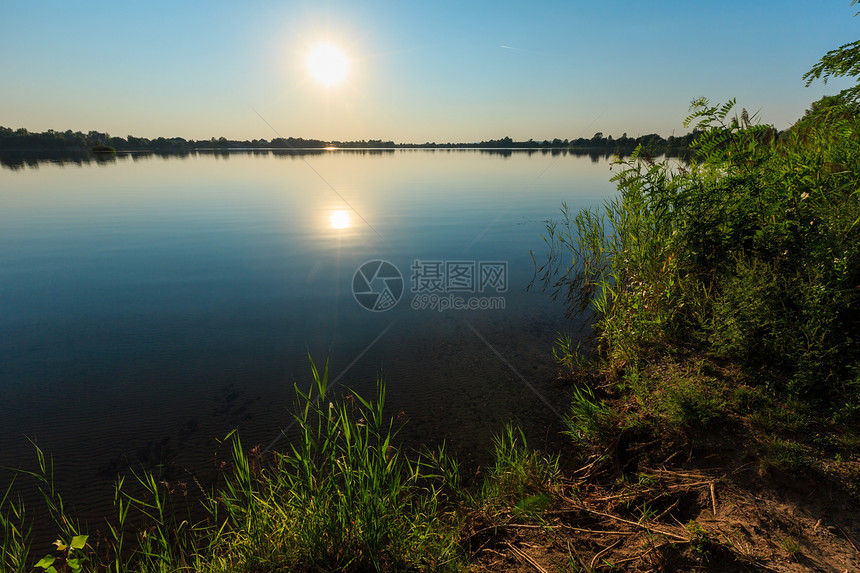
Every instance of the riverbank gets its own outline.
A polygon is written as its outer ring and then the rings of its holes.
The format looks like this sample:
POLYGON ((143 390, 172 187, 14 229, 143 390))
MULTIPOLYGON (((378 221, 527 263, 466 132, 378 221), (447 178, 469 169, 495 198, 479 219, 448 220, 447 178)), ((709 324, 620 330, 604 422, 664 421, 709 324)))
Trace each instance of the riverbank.
MULTIPOLYGON (((560 375, 573 392, 568 447, 540 452, 514 426, 494 440, 492 462, 473 476, 461 476, 456 461, 442 449, 418 452, 396 449, 396 427, 384 417, 385 389, 381 385, 374 401, 356 395, 340 404, 327 400, 327 374, 316 371, 314 388, 297 394, 299 439, 284 452, 264 454, 259 447, 245 448, 238 436, 228 436, 233 456, 222 463, 224 481, 214 489, 144 473, 128 475, 118 483, 115 511, 102 526, 84 527, 66 512, 61 493, 50 488, 51 460, 41 455, 40 490, 53 512, 59 545, 40 562, 61 571, 77 563, 86 571, 160 570, 239 571, 323 570, 544 571, 635 571, 742 570, 746 571, 853 570, 859 563, 857 506, 860 500, 859 436, 847 427, 826 423, 803 405, 776 402, 735 365, 679 346, 661 357, 653 354, 638 372, 639 389, 628 393, 629 370, 570 370, 562 347, 558 348, 560 375), (188 503, 205 489, 201 505, 188 503), (802 431, 814 425, 815 435, 802 431)), ((26 545, 26 522, 15 522, 14 500, 4 500, 3 549, 6 571, 27 571, 45 549, 26 545)))
POLYGON ((483 515, 467 534, 479 570, 584 571, 614 570, 635 571, 852 571, 860 565, 858 506, 860 502, 860 462, 857 458, 858 432, 841 424, 825 422, 806 406, 776 402, 735 364, 677 346, 661 358, 653 354, 637 375, 639 388, 633 393, 624 382, 630 371, 570 374, 570 385, 586 390, 575 393, 572 422, 575 446, 558 457, 567 470, 542 488, 548 500, 543 512, 529 520, 517 515, 516 504, 490 515, 483 515))

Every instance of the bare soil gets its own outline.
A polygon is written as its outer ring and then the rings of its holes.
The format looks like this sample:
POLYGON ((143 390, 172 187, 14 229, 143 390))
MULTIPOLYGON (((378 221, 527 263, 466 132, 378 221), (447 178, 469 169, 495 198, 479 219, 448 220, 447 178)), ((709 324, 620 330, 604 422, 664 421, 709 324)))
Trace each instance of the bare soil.
MULTIPOLYGON (((561 571, 679 571, 860 572, 860 515, 857 492, 860 463, 856 455, 834 456, 832 452, 811 450, 801 471, 784 472, 768 460, 758 428, 743 417, 728 413, 724 419, 705 430, 650 435, 617 451, 621 436, 616 436, 615 450, 605 447, 586 452, 572 450, 561 454, 562 464, 569 463, 564 483, 556 488, 552 508, 540 515, 470 515, 463 541, 476 571, 554 572, 561 571)), ((619 396, 613 407, 627 408, 619 396)))

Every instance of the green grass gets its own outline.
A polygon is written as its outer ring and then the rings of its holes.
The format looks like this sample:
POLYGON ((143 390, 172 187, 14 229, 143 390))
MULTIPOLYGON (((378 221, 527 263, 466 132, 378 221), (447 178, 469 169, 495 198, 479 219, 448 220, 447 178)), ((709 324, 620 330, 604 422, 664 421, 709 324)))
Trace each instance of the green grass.
POLYGON ((802 475, 810 470, 812 466, 807 448, 802 444, 796 441, 775 436, 769 436, 766 440, 760 468, 765 471, 776 470, 797 476, 802 475))
POLYGON ((796 540, 790 537, 784 537, 779 544, 788 554, 793 560, 798 561, 802 555, 802 549, 796 540))
POLYGON ((703 527, 696 520, 689 520, 685 526, 690 534, 690 543, 691 547, 696 554, 701 557, 706 557, 710 554, 715 543, 703 527))
POLYGON ((603 401, 595 397, 592 389, 587 386, 575 385, 571 391, 571 405, 566 416, 567 428, 564 432, 577 444, 583 446, 594 444, 604 444, 612 434, 621 417, 603 401))
POLYGON ((115 515, 108 521, 107 534, 100 538, 87 535, 87 527, 69 516, 62 496, 54 489, 52 461, 36 446, 39 471, 31 473, 58 533, 56 550, 43 557, 31 545, 32 523, 21 504, 10 499, 11 484, 0 501, 0 570, 6 572, 31 571, 34 566, 45 571, 163 572, 174 571, 248 572, 259 573, 282 571, 457 570, 465 560, 459 545, 460 519, 456 510, 462 499, 456 465, 443 449, 409 456, 395 446, 396 433, 390 419, 384 418, 385 388, 380 383, 374 402, 354 394, 342 402, 333 402, 327 392, 327 369, 320 373, 312 363, 314 384, 307 392, 296 388, 296 424, 300 435, 287 452, 277 453, 266 463, 247 453, 237 434, 232 434, 232 463, 224 486, 201 499, 207 517, 193 521, 189 509, 173 502, 168 484, 150 472, 133 473, 130 481, 120 477, 115 488, 115 515))
MULTIPOLYGON (((685 124, 695 130, 694 155, 688 162, 655 161, 641 150, 613 164, 618 194, 599 207, 572 212, 563 203, 561 219, 546 225, 547 258, 535 278, 566 303, 568 315, 590 312, 594 328, 589 357, 566 336, 558 336, 552 354, 574 384, 567 422, 572 442, 592 455, 604 454, 633 435, 643 442, 659 436, 668 448, 675 441, 741 439, 758 455, 764 475, 773 470, 793 475, 824 471, 848 480, 860 425, 860 187, 860 104, 858 87, 815 102, 797 123, 781 134, 732 102, 714 105, 703 97, 693 101, 685 124), (592 374, 596 364, 602 368, 600 377, 592 374)), ((855 74, 860 56, 860 42, 829 53, 808 77, 855 74)))
POLYGON ((541 522, 562 491, 558 456, 543 454, 529 447, 521 430, 509 424, 493 441, 493 460, 475 491, 462 488, 457 464, 442 448, 408 455, 396 446, 396 430, 384 415, 385 387, 379 383, 373 402, 354 393, 336 402, 327 389, 327 370, 319 371, 311 362, 314 384, 306 391, 296 388, 295 418, 298 435, 285 450, 264 461, 255 449, 250 455, 234 431, 227 438, 232 447, 232 462, 225 470, 223 485, 202 497, 204 518, 171 495, 170 484, 150 472, 134 472, 117 480, 114 493, 115 512, 104 527, 79 523, 69 514, 63 498, 53 485, 53 461, 36 445, 38 471, 21 475, 34 479, 56 529, 58 540, 51 552, 31 545, 32 522, 22 503, 11 501, 11 483, 0 501, 0 570, 7 572, 111 572, 138 571, 142 573, 184 571, 271 573, 283 571, 457 571, 468 567, 468 557, 460 544, 468 515, 481 514, 486 523, 504 523, 510 520, 541 522))
POLYGON ((509 424, 502 434, 494 438, 494 463, 487 471, 479 496, 472 499, 472 505, 489 515, 525 519, 540 519, 542 512, 550 507, 554 498, 559 492, 561 474, 558 456, 543 454, 529 447, 522 431, 509 424))
POLYGON ((314 367, 315 388, 307 393, 297 390, 299 409, 297 416, 300 438, 287 454, 276 454, 274 464, 255 475, 237 439, 234 446, 235 474, 219 497, 226 509, 228 529, 217 563, 226 570, 273 571, 289 568, 319 568, 325 570, 364 570, 432 565, 434 569, 459 561, 456 519, 442 511, 451 485, 444 482, 438 466, 451 463, 444 456, 434 459, 408 458, 392 444, 395 433, 383 416, 385 389, 380 384, 376 401, 372 403, 355 394, 354 401, 337 404, 327 401, 326 374, 320 375, 314 367))
POLYGON ((30 548, 30 538, 32 531, 32 522, 28 522, 24 505, 20 500, 16 501, 10 500, 10 494, 15 480, 11 480, 0 501, 0 552, 0 568, 11 573, 17 573, 29 570, 26 566, 30 548))

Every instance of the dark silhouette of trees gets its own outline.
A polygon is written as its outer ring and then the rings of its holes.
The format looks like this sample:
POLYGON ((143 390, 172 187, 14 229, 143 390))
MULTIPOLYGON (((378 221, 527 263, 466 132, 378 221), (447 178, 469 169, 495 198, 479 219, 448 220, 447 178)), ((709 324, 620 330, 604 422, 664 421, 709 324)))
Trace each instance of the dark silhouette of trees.
POLYGON ((68 130, 64 132, 49 130, 42 133, 29 132, 26 128, 14 129, 0 126, 0 151, 23 153, 56 152, 87 152, 96 147, 110 146, 118 151, 175 153, 202 150, 274 149, 281 150, 322 149, 328 147, 351 149, 380 149, 413 148, 458 149, 470 148, 489 149, 513 149, 567 151, 595 154, 599 157, 614 154, 628 155, 640 144, 649 155, 672 154, 683 154, 698 133, 694 131, 683 136, 671 136, 666 140, 656 133, 630 138, 625 132, 617 140, 598 131, 590 139, 583 138, 516 141, 509 136, 473 143, 445 143, 427 142, 422 144, 396 143, 390 140, 374 139, 350 141, 328 141, 290 137, 277 137, 269 141, 265 139, 243 140, 230 140, 222 136, 203 140, 187 140, 181 137, 148 139, 129 135, 124 138, 93 130, 86 133, 68 130))

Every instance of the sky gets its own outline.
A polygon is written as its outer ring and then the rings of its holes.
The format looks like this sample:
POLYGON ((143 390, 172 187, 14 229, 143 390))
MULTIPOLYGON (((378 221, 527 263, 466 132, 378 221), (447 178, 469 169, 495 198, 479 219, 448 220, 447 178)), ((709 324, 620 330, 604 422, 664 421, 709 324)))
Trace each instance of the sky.
POLYGON ((725 0, 720 3, 688 0, 449 1, 348 1, 60 2, 2 0, 0 19, 0 126, 33 130, 97 130, 117 136, 250 139, 292 137, 338 140, 380 139, 401 142, 474 142, 511 136, 514 140, 590 137, 599 131, 607 135, 682 134, 690 100, 702 96, 719 103, 731 98, 780 130, 791 126, 815 100, 852 84, 842 78, 805 87, 802 77, 827 51, 858 39, 860 3, 851 7, 850 0, 725 0), (347 78, 338 85, 322 85, 306 68, 307 53, 321 41, 336 45, 348 60, 347 78))

